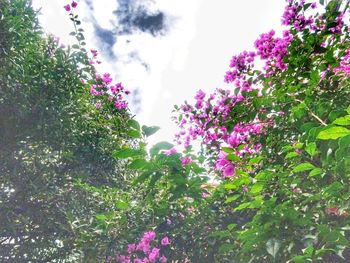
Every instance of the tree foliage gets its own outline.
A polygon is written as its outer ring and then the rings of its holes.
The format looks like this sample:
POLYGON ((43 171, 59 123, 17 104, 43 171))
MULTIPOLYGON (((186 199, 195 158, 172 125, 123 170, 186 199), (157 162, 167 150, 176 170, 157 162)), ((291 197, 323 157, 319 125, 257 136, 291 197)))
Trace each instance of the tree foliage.
MULTIPOLYGON (((43 37, 37 22, 36 13, 30 8, 30 1, 1 1, 0 26, 1 37, 0 56, 0 134, 0 157, 1 161, 0 170, 1 207, 0 220, 0 261, 23 262, 47 262, 65 260, 75 262, 80 256, 98 249, 91 243, 81 244, 77 242, 77 237, 87 232, 94 232, 90 222, 100 211, 110 211, 110 207, 102 203, 100 199, 81 187, 84 183, 96 187, 115 187, 119 189, 125 189, 124 181, 129 177, 124 168, 125 164, 112 157, 112 152, 126 144, 132 144, 132 139, 127 134, 127 122, 131 117, 127 110, 119 110, 107 105, 101 109, 97 109, 88 88, 80 81, 95 75, 94 71, 87 61, 87 54, 84 49, 62 48, 54 37, 43 37)), ((94 243, 99 238, 96 233, 94 243)))

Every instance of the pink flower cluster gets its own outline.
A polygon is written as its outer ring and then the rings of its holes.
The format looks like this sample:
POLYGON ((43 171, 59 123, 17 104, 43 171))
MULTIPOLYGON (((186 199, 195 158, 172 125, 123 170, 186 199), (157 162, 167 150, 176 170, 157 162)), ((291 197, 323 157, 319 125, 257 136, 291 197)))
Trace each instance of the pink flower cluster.
MULTIPOLYGON (((255 41, 255 47, 257 51, 257 55, 259 55, 262 60, 267 60, 264 68, 266 71, 272 70, 270 71, 274 72, 276 68, 282 71, 286 69, 287 65, 284 63, 283 59, 287 53, 288 46, 293 39, 293 37, 288 30, 284 31, 282 38, 274 38, 275 32, 276 31, 272 30, 270 32, 266 33, 260 35, 260 38, 255 41)), ((271 72, 267 72, 267 74, 271 74, 271 72)))
MULTIPOLYGON (((93 96, 98 97, 106 97, 109 102, 114 104, 115 108, 119 110, 128 108, 128 103, 124 99, 124 94, 128 96, 131 92, 125 89, 120 82, 112 86, 111 84, 113 80, 108 72, 103 74, 96 74, 95 77, 96 83, 90 85, 90 92, 93 96)), ((93 57, 92 59, 96 59, 99 53, 95 50, 91 50, 93 57)), ((102 107, 102 104, 99 100, 95 105, 98 109, 102 107)))
MULTIPOLYGON (((217 158, 215 168, 225 177, 234 176, 236 167, 240 164, 227 159, 227 153, 220 151, 224 146, 233 149, 234 154, 242 160, 245 155, 254 154, 261 150, 262 145, 258 143, 254 144, 253 138, 263 133, 265 127, 272 125, 272 120, 268 118, 261 120, 260 115, 264 110, 258 112, 254 119, 245 123, 236 119, 241 117, 235 115, 235 107, 248 106, 252 104, 251 94, 256 94, 256 96, 262 96, 262 88, 258 85, 263 77, 268 77, 279 71, 286 71, 289 62, 285 60, 289 46, 294 38, 293 34, 298 35, 294 30, 298 32, 305 29, 316 31, 324 21, 320 18, 315 25, 315 16, 306 17, 304 13, 309 7, 316 9, 316 3, 305 4, 305 0, 297 3, 291 1, 286 8, 282 20, 282 24, 294 26, 291 30, 284 30, 282 37, 276 37, 273 30, 267 33, 261 34, 254 44, 255 50, 251 52, 245 51, 236 56, 233 56, 230 62, 230 71, 226 72, 225 78, 225 82, 230 83, 234 83, 235 87, 233 90, 227 90, 217 89, 214 93, 207 97, 205 93, 200 89, 195 96, 195 104, 192 106, 186 102, 179 108, 180 116, 178 123, 180 131, 176 136, 177 142, 187 147, 200 136, 203 140, 203 144, 210 149, 216 149, 218 157, 217 158), (258 74, 254 69, 254 62, 257 57, 265 62, 263 70, 258 74)), ((347 68, 344 61, 341 68, 344 72, 347 68)), ((340 25, 342 16, 334 22, 340 25)))
POLYGON ((340 34, 342 31, 342 29, 344 25, 343 17, 344 19, 344 13, 340 13, 335 19, 334 21, 335 25, 329 28, 329 31, 335 34, 340 34))
MULTIPOLYGON (((175 137, 178 143, 187 147, 198 137, 202 138, 202 144, 206 145, 208 150, 217 155, 215 166, 216 170, 220 172, 223 178, 233 176, 237 167, 243 164, 245 155, 258 153, 262 147, 254 138, 258 138, 264 131, 266 127, 274 125, 271 117, 261 118, 265 109, 259 109, 254 119, 242 120, 244 113, 240 110, 235 111, 236 108, 251 107, 255 96, 262 96, 261 84, 264 79, 276 73, 285 71, 288 67, 288 61, 286 57, 290 45, 294 38, 299 38, 302 34, 311 32, 317 34, 328 31, 334 33, 327 41, 335 40, 334 34, 342 32, 344 25, 344 14, 340 13, 329 21, 321 15, 317 14, 306 16, 306 12, 309 8, 314 9, 318 6, 314 2, 306 4, 306 1, 289 1, 282 18, 282 24, 292 27, 284 31, 282 37, 276 37, 273 30, 267 33, 261 34, 254 44, 255 50, 251 52, 245 51, 238 55, 232 57, 230 64, 230 69, 225 76, 225 82, 235 84, 234 90, 226 90, 218 89, 212 94, 208 96, 200 89, 195 96, 195 102, 193 106, 185 102, 179 109, 180 115, 177 121, 180 131, 175 137), (258 58, 265 62, 263 70, 259 71, 254 70, 254 62, 258 58), (223 147, 228 147, 229 151, 222 151, 223 147), (225 153, 231 152, 234 156, 225 153)), ((338 74, 350 74, 350 49, 334 72, 338 74)), ((269 115, 283 117, 281 113, 274 113, 269 115)), ((187 159, 182 159, 183 164, 187 163, 187 159)), ((326 74, 331 69, 327 69, 322 76, 326 74)), ((303 45, 303 40, 299 39, 303 45)))
MULTIPOLYGON (((300 3, 295 3, 293 4, 291 0, 289 4, 289 5, 285 7, 285 9, 284 13, 282 17, 282 25, 286 25, 286 26, 290 25, 294 26, 294 27, 298 32, 303 30, 306 28, 310 27, 314 21, 313 17, 311 16, 310 15, 307 19, 305 16, 304 12, 302 12, 305 8, 305 1, 301 1, 300 3)), ((316 3, 314 2, 315 3, 311 3, 311 8, 314 9, 316 8, 316 3)))
MULTIPOLYGON (((107 101, 113 104, 115 108, 119 110, 128 109, 128 103, 124 100, 124 95, 129 95, 130 91, 124 89, 121 83, 116 83, 118 84, 112 85, 113 78, 112 80, 110 73, 104 73, 103 75, 99 74, 95 74, 94 78, 88 81, 85 79, 81 79, 82 84, 89 86, 90 93, 94 96, 96 101, 95 106, 98 110, 103 107, 102 101, 107 101)), ((96 63, 100 65, 101 61, 97 60, 98 55, 98 51, 94 49, 90 50, 92 56, 88 61, 90 65, 92 65, 96 63)), ((71 7, 76 8, 78 4, 74 0, 70 5, 68 4, 64 6, 64 7, 67 12, 71 11, 71 7)), ((95 66, 91 66, 92 70, 92 72, 96 72, 95 66)), ((73 18, 73 22, 76 23, 76 22, 73 18)), ((72 13, 69 14, 72 16, 72 13)))
POLYGON ((347 53, 342 59, 339 66, 335 68, 334 69, 334 73, 339 74, 341 74, 350 75, 350 47, 347 51, 347 53))
POLYGON ((254 61, 256 56, 259 56, 261 60, 266 60, 264 69, 267 76, 275 72, 277 69, 282 71, 288 68, 283 59, 287 53, 288 46, 293 39, 292 35, 287 29, 283 33, 283 37, 281 38, 275 37, 275 31, 271 30, 270 32, 262 34, 260 36, 255 42, 255 52, 249 52, 245 51, 238 55, 232 57, 230 64, 231 71, 226 72, 224 79, 226 83, 234 83, 237 88, 240 88, 241 92, 244 91, 249 91, 253 90, 250 83, 247 79, 247 75, 251 75, 251 71, 254 67, 254 61))
POLYGON ((256 55, 255 52, 249 52, 245 51, 240 54, 236 56, 233 56, 231 60, 230 65, 231 70, 227 72, 226 73, 225 78, 225 82, 230 83, 235 82, 236 87, 242 87, 242 91, 250 91, 251 89, 250 85, 249 84, 246 80, 245 75, 248 71, 254 67, 253 63, 256 55))
MULTIPOLYGON (((190 145, 191 141, 195 140, 199 137, 203 138, 203 143, 209 147, 229 147, 233 149, 237 157, 243 158, 247 154, 253 154, 261 150, 261 145, 252 143, 251 138, 255 135, 263 133, 264 127, 270 123, 260 121, 257 115, 253 123, 236 123, 230 131, 227 127, 228 123, 232 122, 232 111, 237 104, 249 103, 248 99, 243 97, 241 90, 237 95, 229 90, 226 91, 218 89, 206 99, 206 94, 200 90, 195 97, 196 103, 194 107, 186 103, 180 107, 181 120, 177 122, 181 130, 176 136, 177 142, 187 147, 190 145)), ((231 161, 226 159, 226 153, 220 152, 215 166, 216 170, 220 172, 223 177, 234 176, 236 164, 231 161)), ((181 158, 183 166, 192 161, 188 158, 181 158)))
MULTIPOLYGON (((116 256, 117 262, 124 263, 151 263, 155 262, 166 263, 167 259, 165 256, 160 254, 161 249, 155 246, 153 248, 152 245, 156 238, 156 233, 153 231, 145 232, 140 242, 136 244, 134 243, 128 245, 127 255, 120 255, 116 256)), ((161 239, 160 244, 161 246, 165 247, 170 245, 170 239, 166 236, 161 239)), ((113 258, 108 259, 111 261, 113 258)))
POLYGON ((72 2, 70 5, 68 4, 64 6, 64 9, 68 12, 72 11, 71 10, 71 7, 74 8, 78 7, 77 6, 77 2, 73 1, 72 2))
MULTIPOLYGON (((260 152, 262 146, 259 144, 251 145, 250 140, 251 136, 261 134, 265 125, 266 124, 260 123, 256 123, 252 124, 248 124, 244 126, 241 124, 237 124, 234 128, 232 132, 224 142, 233 149, 237 149, 234 153, 237 157, 243 158, 247 154, 252 154, 260 152), (243 148, 239 150, 236 148, 242 144, 243 148)), ((215 166, 216 170, 221 171, 223 178, 233 176, 235 173, 235 169, 238 163, 235 163, 227 159, 228 153, 224 152, 225 151, 220 151, 215 166)))
POLYGON ((181 163, 184 167, 185 166, 191 163, 192 162, 192 158, 189 156, 187 157, 181 157, 181 163))

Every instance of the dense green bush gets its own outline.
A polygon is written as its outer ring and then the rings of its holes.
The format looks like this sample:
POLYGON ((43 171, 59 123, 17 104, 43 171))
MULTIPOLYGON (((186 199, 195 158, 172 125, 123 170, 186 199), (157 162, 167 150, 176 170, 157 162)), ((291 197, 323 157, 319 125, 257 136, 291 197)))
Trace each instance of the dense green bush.
POLYGON ((43 36, 38 25, 36 14, 30 6, 30 1, 1 1, 0 26, 0 134, 0 190, 1 194, 0 209, 0 262, 76 262, 80 257, 92 258, 101 255, 105 237, 99 233, 94 233, 94 222, 96 213, 118 210, 101 202, 101 198, 94 196, 79 185, 86 184, 93 186, 115 187, 122 191, 127 188, 124 182, 130 176, 125 171, 123 163, 112 157, 112 152, 125 144, 132 144, 132 139, 127 134, 127 123, 131 116, 127 110, 119 110, 112 106, 106 105, 98 110, 86 84, 82 84, 81 79, 94 81, 94 69, 88 63, 88 54, 82 49, 61 47, 56 38, 43 36), (87 236, 84 243, 80 242, 81 236, 87 236))

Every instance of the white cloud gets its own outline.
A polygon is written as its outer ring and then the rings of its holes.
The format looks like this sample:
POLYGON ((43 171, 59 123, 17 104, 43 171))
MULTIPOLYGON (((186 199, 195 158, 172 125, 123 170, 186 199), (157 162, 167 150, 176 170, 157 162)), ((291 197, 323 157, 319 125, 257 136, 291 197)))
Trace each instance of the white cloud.
MULTIPOLYGON (((165 13, 170 29, 166 35, 154 37, 146 33, 136 33, 132 35, 119 36, 113 50, 118 59, 102 65, 101 70, 116 73, 118 80, 123 82, 127 88, 140 88, 142 95, 142 111, 137 118, 144 124, 161 126, 162 128, 152 141, 165 140, 172 140, 176 128, 170 119, 172 109, 174 104, 179 104, 186 100, 191 100, 197 90, 213 91, 217 87, 224 87, 223 77, 228 68, 231 56, 246 49, 251 50, 254 42, 258 35, 271 29, 281 32, 280 19, 285 2, 273 0, 247 0, 243 1, 223 0, 217 1, 195 0, 179 0, 175 1, 165 0, 154 0, 153 8, 158 9, 165 13), (140 60, 130 60, 129 54, 137 54, 140 60), (142 60, 149 66, 149 70, 143 65, 142 60)), ((71 30, 71 25, 63 6, 62 1, 56 0, 47 1, 43 0, 34 0, 35 7, 43 6, 44 17, 40 20, 46 29, 67 41, 66 37, 71 30)), ((113 29, 116 25, 115 17, 112 12, 117 8, 117 1, 113 0, 95 1, 94 10, 94 15, 100 26, 106 29, 113 29)), ((83 22, 88 35, 93 38, 93 28, 91 24, 91 14, 87 7, 79 3, 78 13, 84 17, 83 22)), ((97 45, 96 39, 89 42, 97 45)))

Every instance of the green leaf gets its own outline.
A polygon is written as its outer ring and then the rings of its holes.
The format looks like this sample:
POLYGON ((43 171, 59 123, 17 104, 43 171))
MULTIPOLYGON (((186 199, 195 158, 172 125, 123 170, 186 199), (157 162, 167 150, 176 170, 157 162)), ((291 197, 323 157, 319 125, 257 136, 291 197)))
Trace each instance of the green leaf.
POLYGON ((228 252, 232 250, 233 246, 231 243, 225 243, 221 245, 220 245, 219 249, 219 253, 223 253, 228 252))
POLYGON ((234 209, 234 211, 245 210, 243 209, 250 208, 248 207, 252 204, 249 202, 245 202, 247 203, 243 203, 239 205, 239 206, 234 209))
POLYGON ((280 241, 278 239, 274 238, 270 239, 269 239, 266 244, 266 249, 269 254, 275 258, 277 254, 280 247, 280 241))
POLYGON ((107 218, 108 217, 104 214, 99 214, 95 215, 95 218, 98 220, 105 221, 107 218))
POLYGON ((142 159, 137 159, 130 163, 130 165, 128 167, 131 169, 138 170, 136 169, 141 169, 149 165, 149 164, 146 160, 142 159))
POLYGON ((227 147, 223 147, 222 150, 226 153, 230 154, 235 152, 235 150, 231 148, 227 147))
POLYGON ((320 168, 316 168, 312 170, 309 174, 310 177, 312 177, 316 176, 320 174, 322 174, 323 170, 320 168))
POLYGON ((297 263, 304 263, 308 261, 306 260, 310 257, 306 256, 305 256, 300 255, 296 256, 292 258, 292 262, 297 263))
POLYGON ((164 141, 162 142, 160 142, 154 145, 150 150, 151 157, 152 156, 154 156, 160 152, 158 151, 164 150, 168 150, 175 146, 174 145, 168 142, 164 141))
POLYGON ((295 152, 289 152, 286 156, 286 157, 284 158, 289 159, 299 156, 299 154, 295 152))
POLYGON ((114 157, 117 158, 127 158, 131 157, 140 156, 144 155, 144 152, 140 150, 133 149, 127 148, 128 149, 123 149, 118 151, 114 151, 113 154, 114 157))
POLYGON ((300 172, 311 170, 315 168, 315 166, 310 163, 304 163, 297 165, 293 170, 293 172, 297 173, 300 172))
POLYGON ((129 130, 127 133, 127 135, 131 137, 131 138, 135 138, 136 139, 141 137, 141 135, 139 131, 135 130, 129 130))
POLYGON ((273 178, 274 175, 275 174, 269 171, 260 171, 255 177, 255 179, 260 180, 269 180, 273 178))
POLYGON ((144 172, 133 181, 133 185, 136 185, 142 182, 143 182, 148 179, 152 175, 153 171, 151 171, 145 170, 144 172))
POLYGON ((260 156, 256 156, 258 157, 253 157, 253 158, 249 160, 249 164, 252 165, 260 163, 264 158, 260 156))
POLYGON ((306 152, 312 157, 317 153, 317 147, 315 142, 311 142, 313 143, 309 143, 305 148, 306 152))
POLYGON ((350 145, 350 135, 343 137, 338 141, 339 148, 348 148, 350 145))
POLYGON ((232 223, 233 224, 229 224, 227 227, 227 229, 231 231, 232 230, 237 226, 236 224, 232 223))
POLYGON ((304 143, 300 142, 296 143, 293 147, 295 149, 301 149, 303 147, 304 143))
POLYGON ((232 196, 231 196, 226 199, 225 203, 229 203, 234 201, 238 199, 241 195, 240 194, 236 194, 232 196))
POLYGON ((333 182, 333 183, 324 189, 324 193, 327 194, 333 195, 331 194, 335 193, 340 192, 340 191, 343 187, 342 183, 338 182, 333 182))
POLYGON ((254 184, 250 191, 250 193, 256 194, 257 193, 261 192, 263 190, 264 186, 264 184, 262 183, 257 183, 255 184, 254 184))
POLYGON ((150 126, 150 127, 143 125, 142 128, 143 133, 148 137, 152 135, 157 132, 160 128, 161 127, 155 126, 150 126))
POLYGON ((116 203, 116 207, 121 210, 124 210, 128 208, 128 203, 124 201, 119 201, 116 203))
POLYGON ((134 129, 138 131, 140 131, 140 124, 134 119, 130 119, 128 122, 128 126, 129 126, 134 129))
POLYGON ((325 140, 333 140, 346 136, 350 134, 350 130, 346 128, 337 126, 330 126, 332 127, 328 127, 320 132, 317 137, 318 139, 325 140))
POLYGON ((347 116, 337 118, 337 119, 333 121, 333 124, 342 125, 340 126, 345 126, 350 125, 350 115, 345 115, 347 116))
POLYGON ((237 155, 230 153, 232 154, 228 154, 226 157, 226 160, 228 160, 236 162, 240 161, 240 157, 237 156, 237 155))

